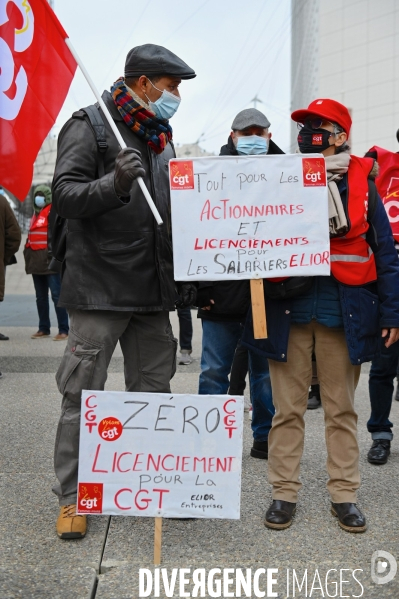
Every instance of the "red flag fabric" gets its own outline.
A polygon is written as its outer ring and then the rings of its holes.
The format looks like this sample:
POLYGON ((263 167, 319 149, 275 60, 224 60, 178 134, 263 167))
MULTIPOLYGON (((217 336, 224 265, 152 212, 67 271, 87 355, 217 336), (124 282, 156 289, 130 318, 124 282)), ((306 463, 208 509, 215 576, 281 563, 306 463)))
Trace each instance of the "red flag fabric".
POLYGON ((28 193, 32 182, 34 161, 45 139, 56 119, 64 102, 76 70, 77 64, 64 40, 68 37, 51 8, 46 0, 0 0, 0 183, 22 201, 28 193))
POLYGON ((376 179, 376 185, 378 192, 382 199, 386 210, 395 240, 399 243, 399 154, 384 149, 377 146, 375 146, 368 151, 377 153, 377 160, 379 167, 379 174, 376 179))

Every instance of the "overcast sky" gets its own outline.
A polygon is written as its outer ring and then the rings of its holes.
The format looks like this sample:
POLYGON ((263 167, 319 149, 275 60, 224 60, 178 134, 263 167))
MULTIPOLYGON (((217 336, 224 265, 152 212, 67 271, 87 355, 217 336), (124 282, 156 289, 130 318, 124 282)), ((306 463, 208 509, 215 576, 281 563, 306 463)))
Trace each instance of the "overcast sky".
MULTIPOLYGON (((274 141, 285 150, 289 150, 290 60, 290 0, 189 0, 150 0, 118 2, 114 0, 55 0, 54 9, 83 63, 100 90, 107 89, 123 72, 126 54, 132 47, 146 43, 153 43, 165 46, 179 56, 197 72, 195 80, 183 81, 180 86, 182 101, 178 111, 171 121, 175 143, 192 143, 200 139, 201 148, 217 153, 226 141, 235 113, 254 104, 251 100, 257 95, 264 103, 256 105, 270 120, 274 141)), ((55 133, 75 110, 94 102, 92 92, 78 70, 54 129, 55 133)))

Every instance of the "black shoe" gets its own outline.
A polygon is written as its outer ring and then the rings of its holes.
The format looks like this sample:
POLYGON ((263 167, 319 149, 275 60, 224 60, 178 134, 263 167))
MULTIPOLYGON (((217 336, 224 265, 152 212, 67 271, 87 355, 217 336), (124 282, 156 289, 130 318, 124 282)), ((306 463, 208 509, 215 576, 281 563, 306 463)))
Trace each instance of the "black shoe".
POLYGON ((5 335, 0 333, 0 340, 9 340, 9 337, 5 335))
POLYGON ((320 388, 319 384, 315 384, 317 385, 311 385, 311 388, 309 392, 308 400, 307 409, 315 409, 321 406, 320 392, 320 388))
POLYGON ((292 519, 295 513, 296 509, 296 503, 293 503, 280 500, 274 500, 267 511, 266 514, 264 523, 266 527, 278 530, 287 529, 292 523, 292 519))
POLYGON ((387 463, 390 452, 390 440, 384 439, 375 439, 367 455, 367 459, 369 463, 374 464, 382 465, 387 463))
POLYGON ((362 513, 357 507, 355 503, 331 503, 331 513, 338 518, 339 526, 347 532, 358 533, 364 532, 367 528, 365 516, 362 513))
POLYGON ((1 372, 0 371, 0 380, 3 376, 1 372))
POLYGON ((268 440, 264 441, 255 441, 254 439, 253 445, 250 452, 250 455, 255 458, 262 459, 268 459, 268 440))

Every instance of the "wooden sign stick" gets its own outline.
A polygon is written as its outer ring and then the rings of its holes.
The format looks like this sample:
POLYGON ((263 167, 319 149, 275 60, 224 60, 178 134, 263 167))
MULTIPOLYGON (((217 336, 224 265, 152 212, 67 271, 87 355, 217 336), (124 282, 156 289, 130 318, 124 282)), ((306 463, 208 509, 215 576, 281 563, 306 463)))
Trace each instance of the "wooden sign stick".
POLYGON ((264 296, 263 279, 250 279, 251 298, 253 319, 254 339, 264 339, 268 337, 267 332, 266 310, 264 296))
POLYGON ((161 561, 161 557, 162 535, 162 517, 155 517, 155 523, 154 546, 154 565, 160 565, 161 561))

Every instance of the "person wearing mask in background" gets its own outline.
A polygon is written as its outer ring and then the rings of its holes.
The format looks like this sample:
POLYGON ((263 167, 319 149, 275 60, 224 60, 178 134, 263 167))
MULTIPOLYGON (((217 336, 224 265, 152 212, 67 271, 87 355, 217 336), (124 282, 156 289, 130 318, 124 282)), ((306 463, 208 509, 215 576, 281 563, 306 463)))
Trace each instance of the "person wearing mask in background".
POLYGON ((35 288, 37 309, 39 318, 39 330, 30 337, 34 339, 50 338, 50 328, 49 289, 53 301, 58 323, 58 334, 53 337, 54 341, 67 340, 69 330, 68 315, 66 309, 58 306, 61 287, 61 278, 59 274, 48 269, 51 257, 48 250, 49 216, 52 200, 51 189, 46 185, 40 185, 35 188, 34 195, 34 213, 32 217, 24 252, 26 274, 31 274, 35 288))
MULTIPOLYGON (((390 453, 393 436, 392 429, 393 425, 390 419, 394 386, 394 379, 397 373, 399 354, 399 343, 395 343, 387 348, 382 341, 380 355, 372 360, 369 376, 369 392, 371 411, 367 426, 368 431, 371 435, 372 445, 367 454, 367 459, 370 464, 381 465, 387 463, 390 453)), ((399 177, 399 155, 379 147, 373 147, 365 155, 377 160, 379 169, 376 181, 378 191, 383 199, 388 214, 391 218, 392 233, 395 241, 395 249, 399 252, 399 229, 396 223, 397 197, 399 177)), ((399 142, 399 130, 397 136, 399 142)))
MULTIPOLYGON (((7 266, 13 263, 16 263, 15 255, 19 248, 21 241, 21 231, 13 211, 5 195, 0 194, 0 302, 4 301, 5 285, 5 271, 7 266)), ((2 335, 4 341, 9 339, 6 335, 2 335)), ((0 378, 2 378, 2 374, 0 371, 0 378)))
MULTIPOLYGON (((53 488, 61 504, 56 533, 62 539, 81 538, 86 534, 86 517, 76 515, 81 389, 103 390, 110 360, 119 340, 124 358, 126 391, 170 393, 170 381, 176 369, 176 343, 169 320, 169 311, 174 310, 178 296, 173 276, 168 163, 175 155, 172 144, 172 130, 169 121, 180 105, 179 83, 183 80, 195 78, 196 74, 183 60, 162 46, 146 44, 134 48, 127 54, 124 78, 119 78, 103 96, 105 104, 127 145, 122 151, 115 136, 99 108, 99 114, 105 123, 107 148, 103 155, 104 175, 100 175, 96 136, 85 111, 80 110, 65 124, 58 137, 58 152, 53 184, 53 201, 57 214, 69 220, 60 304, 69 310, 71 326, 67 347, 56 376, 58 387, 63 396, 61 415, 56 438, 54 463, 58 484, 53 488), (157 224, 137 181, 137 177, 143 177, 164 223, 157 224)), ((191 306, 195 301, 196 287, 189 283, 179 283, 180 307, 191 306)))
MULTIPOLYGON (((229 387, 229 378, 236 349, 241 337, 244 323, 250 306, 250 285, 248 280, 238 281, 203 282, 199 283, 197 299, 198 316, 202 321, 202 344, 201 371, 199 379, 199 394, 226 394, 229 387)), ((262 459, 268 459, 268 437, 274 412, 268 365, 267 360, 253 351, 249 351, 249 376, 252 407, 252 429, 254 438, 251 456, 262 459)), ((264 114, 257 109, 251 108, 240 111, 232 122, 232 129, 227 144, 221 147, 220 156, 235 156, 283 154, 282 150, 271 140, 270 123, 264 114)))
POLYGON ((350 155, 347 141, 352 123, 348 108, 332 99, 317 99, 308 108, 294 111, 291 118, 299 124, 298 144, 301 154, 320 152, 324 155, 328 185, 331 275, 311 277, 302 295, 290 299, 266 300, 269 339, 254 341, 250 321, 245 331, 245 338, 268 358, 276 412, 269 438, 269 457, 268 472, 273 501, 266 513, 265 526, 274 529, 284 529, 291 525, 301 484, 299 480, 300 464, 304 442, 304 417, 307 407, 308 391, 312 375, 312 354, 315 354, 325 420, 328 480, 327 487, 331 497, 331 510, 344 530, 353 533, 366 531, 366 520, 356 503, 356 492, 360 485, 357 415, 354 406, 355 390, 359 379, 361 363, 373 359, 379 352, 380 337, 384 339, 385 347, 391 347, 399 338, 399 263, 385 209, 376 191, 374 182, 368 178, 374 167, 374 160, 350 155))

